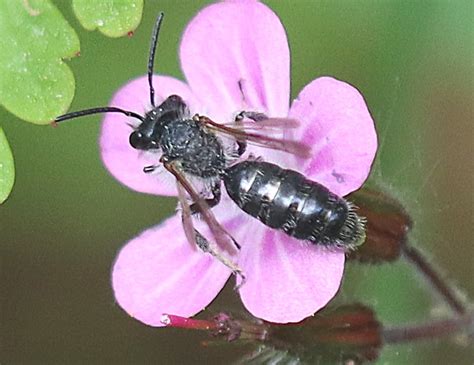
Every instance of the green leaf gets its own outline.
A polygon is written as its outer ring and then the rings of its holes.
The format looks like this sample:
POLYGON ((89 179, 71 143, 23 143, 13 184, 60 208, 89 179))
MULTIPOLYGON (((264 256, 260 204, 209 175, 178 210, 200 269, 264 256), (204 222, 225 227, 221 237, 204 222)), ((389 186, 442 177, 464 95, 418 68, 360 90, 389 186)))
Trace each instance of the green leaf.
POLYGON ((11 112, 20 118, 36 124, 47 124, 58 115, 64 113, 68 108, 73 98, 75 83, 72 72, 62 59, 73 57, 79 53, 79 40, 75 32, 49 0, 0 0, 0 103, 11 112))
POLYGON ((106 36, 113 37, 121 37, 135 30, 138 26, 141 20, 143 7, 143 0, 102 0, 98 1, 88 0, 73 0, 73 9, 82 26, 88 30, 93 30, 97 29, 106 36))
POLYGON ((1 127, 0 128, 0 204, 6 200, 10 193, 12 189, 14 182, 15 174, 14 167, 14 163, 13 156, 6 137, 1 127))

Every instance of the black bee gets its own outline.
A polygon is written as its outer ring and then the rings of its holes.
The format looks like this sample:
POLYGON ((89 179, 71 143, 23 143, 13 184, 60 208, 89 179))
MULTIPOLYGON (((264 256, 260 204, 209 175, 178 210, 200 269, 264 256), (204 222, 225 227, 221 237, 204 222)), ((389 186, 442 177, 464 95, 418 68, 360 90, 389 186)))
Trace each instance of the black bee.
MULTIPOLYGON (((353 205, 332 193, 322 185, 307 179, 296 171, 285 170, 276 165, 257 160, 237 160, 246 152, 247 142, 266 147, 308 157, 309 148, 297 142, 273 138, 266 135, 253 133, 246 125, 246 121, 263 129, 267 126, 276 127, 294 127, 298 124, 291 120, 267 118, 264 114, 244 111, 238 114, 234 122, 229 125, 217 123, 206 117, 197 115, 192 116, 186 104, 179 95, 171 95, 156 107, 152 77, 157 40, 163 17, 160 12, 153 29, 148 64, 148 77, 152 109, 143 116, 117 107, 99 107, 65 114, 56 118, 54 123, 96 113, 119 113, 140 120, 140 124, 130 133, 129 142, 132 147, 139 150, 161 152, 160 163, 176 177, 179 198, 182 209, 182 221, 187 240, 215 256, 237 274, 243 276, 240 269, 223 251, 233 254, 241 247, 218 222, 210 208, 218 204, 221 197, 221 182, 223 181, 228 194, 240 208, 270 227, 278 229, 295 238, 331 247, 350 249, 362 243, 365 237, 364 219, 357 216, 353 205), (209 241, 194 228, 191 216, 198 212, 210 228, 216 243, 209 241), (229 153, 221 137, 231 137, 234 142, 233 152, 229 153), (204 191, 195 188, 190 180, 204 181, 204 191), (193 201, 188 205, 187 198, 193 201)), ((143 167, 145 173, 152 173, 160 164, 143 167)))
POLYGON ((331 247, 339 247, 347 250, 355 248, 365 241, 365 219, 357 215, 353 204, 336 195, 319 183, 309 180, 296 171, 284 169, 274 164, 268 162, 247 160, 233 165, 225 170, 224 181, 227 193, 236 204, 245 212, 256 218, 269 227, 281 230, 292 237, 331 247))

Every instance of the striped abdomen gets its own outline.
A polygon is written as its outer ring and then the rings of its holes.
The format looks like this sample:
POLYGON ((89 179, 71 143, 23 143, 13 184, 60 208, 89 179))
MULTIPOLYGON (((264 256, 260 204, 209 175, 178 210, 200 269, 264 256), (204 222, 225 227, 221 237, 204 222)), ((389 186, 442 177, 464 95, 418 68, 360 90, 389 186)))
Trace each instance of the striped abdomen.
POLYGON ((365 219, 355 214, 355 207, 350 203, 334 194, 320 184, 307 179, 301 174, 295 171, 284 169, 274 164, 258 161, 244 161, 227 168, 224 180, 225 186, 228 194, 240 208, 266 225, 272 228, 278 229, 295 238, 329 246, 343 247, 349 249, 362 244, 365 239, 365 219))

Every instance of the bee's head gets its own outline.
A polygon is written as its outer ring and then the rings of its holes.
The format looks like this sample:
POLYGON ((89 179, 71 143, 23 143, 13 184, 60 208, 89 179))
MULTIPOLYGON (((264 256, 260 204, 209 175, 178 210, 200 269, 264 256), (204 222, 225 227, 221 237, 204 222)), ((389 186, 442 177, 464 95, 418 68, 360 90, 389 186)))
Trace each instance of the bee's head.
POLYGON ((171 123, 178 120, 189 117, 189 111, 187 106, 181 97, 177 95, 171 95, 162 102, 159 106, 154 108, 147 112, 142 122, 131 134, 129 140, 131 146, 136 149, 143 150, 151 150, 159 148, 159 141, 164 128, 171 123))
POLYGON ((134 148, 140 150, 147 150, 158 149, 159 147, 157 141, 149 136, 150 135, 145 134, 139 129, 134 131, 130 134, 129 141, 130 145, 134 148))

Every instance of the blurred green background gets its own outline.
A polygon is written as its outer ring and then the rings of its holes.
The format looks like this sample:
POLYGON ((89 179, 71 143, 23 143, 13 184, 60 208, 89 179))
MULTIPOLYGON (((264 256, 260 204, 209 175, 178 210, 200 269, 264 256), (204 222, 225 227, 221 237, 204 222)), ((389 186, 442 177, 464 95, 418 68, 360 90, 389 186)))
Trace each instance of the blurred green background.
MULTIPOLYGON (((0 122, 6 133, 15 157, 17 177, 12 196, 0 207, 1 293, 1 364, 49 363, 225 363, 246 352, 249 348, 234 345, 205 348, 199 343, 208 337, 204 334, 147 327, 129 317, 115 304, 110 285, 110 269, 117 252, 124 242, 173 213, 176 200, 135 193, 122 186, 109 175, 101 164, 97 142, 100 116, 78 120, 55 128, 29 125, 0 108, 0 122)), ((362 92, 376 121, 380 140, 379 154, 369 183, 387 190, 405 205, 415 223, 410 242, 425 251, 470 298, 474 297, 473 262, 474 153, 473 104, 474 90, 473 61, 474 57, 473 5, 471 1, 300 1, 267 1, 280 17, 287 30, 292 54, 292 96, 296 96, 303 86, 318 76, 330 75, 357 86, 362 92)), ((132 38, 110 39, 98 33, 83 30, 72 12, 70 2, 56 0, 56 4, 78 33, 81 41, 81 56, 68 62, 76 78, 76 94, 70 110, 106 105, 116 89, 131 79, 145 73, 151 29, 158 10, 166 12, 157 58, 157 72, 182 78, 177 53, 181 34, 188 21, 207 2, 199 1, 146 1, 143 20, 132 38)), ((340 298, 341 302, 357 299, 374 307, 381 320, 389 324, 422 321, 434 316, 446 316, 450 313, 404 262, 373 267, 351 264, 340 298)), ((472 363, 473 350, 447 337, 438 341, 385 347, 379 363, 391 364, 472 363)), ((242 309, 230 285, 212 306, 211 310, 242 309)))

